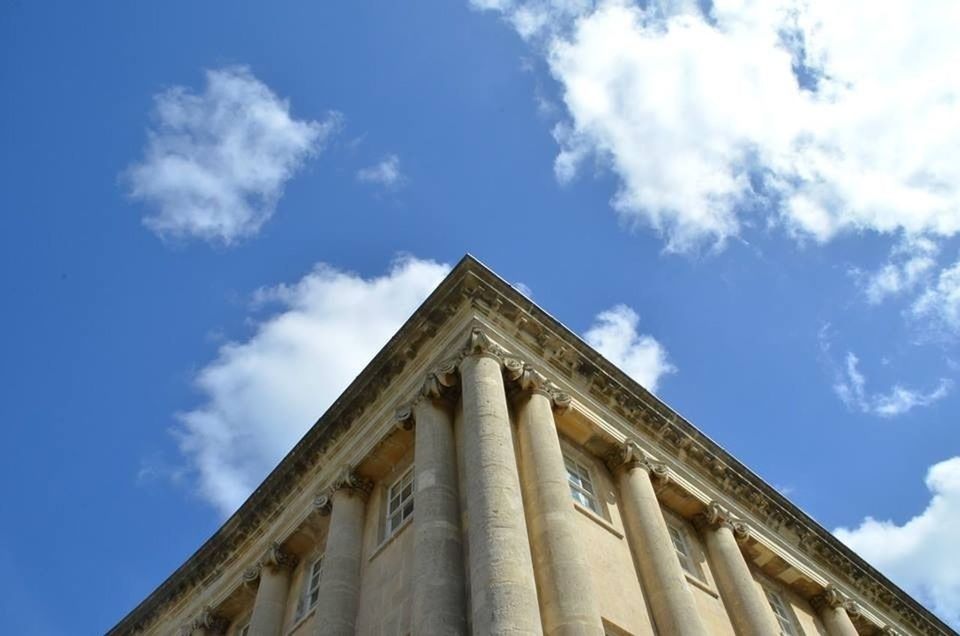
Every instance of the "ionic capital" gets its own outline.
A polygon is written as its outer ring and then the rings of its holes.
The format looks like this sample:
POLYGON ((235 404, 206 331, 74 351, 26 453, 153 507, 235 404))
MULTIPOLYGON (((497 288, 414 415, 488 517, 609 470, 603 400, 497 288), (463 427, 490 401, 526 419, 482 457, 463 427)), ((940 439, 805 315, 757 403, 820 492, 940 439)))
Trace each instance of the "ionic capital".
POLYGON ((736 517, 725 507, 716 501, 712 501, 707 506, 705 511, 699 514, 694 518, 694 522, 699 528, 716 529, 721 527, 725 527, 730 529, 738 541, 745 540, 749 535, 749 529, 746 523, 736 517))
POLYGON ((344 467, 328 489, 318 494, 314 500, 314 509, 322 515, 327 515, 331 513, 334 493, 341 490, 345 491, 351 496, 357 496, 366 500, 372 490, 373 482, 359 476, 351 467, 344 467))
POLYGON ((457 385, 459 379, 457 373, 457 359, 451 359, 440 364, 433 370, 427 373, 414 399, 398 407, 395 416, 397 426, 405 430, 411 430, 415 423, 415 407, 422 400, 426 399, 438 401, 449 398, 451 394, 451 389, 457 385))
POLYGON ((549 399, 553 408, 562 411, 568 410, 573 399, 567 394, 562 392, 556 384, 551 381, 542 373, 534 367, 522 360, 516 358, 508 357, 503 361, 505 380, 516 387, 524 394, 539 394, 549 399))
POLYGON ((261 572, 261 566, 258 562, 245 568, 242 574, 242 579, 245 584, 251 585, 259 579, 261 572))
POLYGON ((214 612, 211 607, 206 606, 194 620, 191 627, 196 630, 202 630, 207 634, 225 634, 229 625, 229 620, 221 615, 214 612))
POLYGON ((463 357, 476 356, 484 356, 493 358, 502 363, 505 355, 504 349, 498 344, 493 341, 485 331, 479 328, 474 328, 471 332, 466 345, 462 353, 463 357))
POLYGON ((645 470, 651 477, 664 481, 669 480, 669 472, 666 465, 653 459, 633 440, 627 440, 607 455, 606 462, 609 469, 613 472, 620 470, 630 470, 637 468, 645 470))
POLYGON ((850 616, 854 617, 860 615, 860 610, 857 604, 832 584, 828 584, 822 593, 815 596, 811 599, 811 606, 819 612, 825 608, 843 608, 850 616))
POLYGON ((286 569, 291 570, 296 566, 298 559, 295 555, 289 552, 282 547, 279 542, 273 542, 260 562, 261 567, 268 567, 275 570, 281 570, 286 569))

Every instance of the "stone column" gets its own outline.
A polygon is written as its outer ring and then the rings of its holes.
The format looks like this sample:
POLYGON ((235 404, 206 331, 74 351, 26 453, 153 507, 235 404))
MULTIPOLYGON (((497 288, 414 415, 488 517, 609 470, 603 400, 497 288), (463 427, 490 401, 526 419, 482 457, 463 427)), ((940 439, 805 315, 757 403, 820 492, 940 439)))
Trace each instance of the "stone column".
POLYGON ((738 538, 746 538, 748 532, 745 524, 732 518, 729 512, 713 501, 705 513, 698 516, 697 522, 703 534, 713 571, 725 606, 739 636, 769 636, 780 631, 773 612, 754 579, 738 544, 738 538))
POLYGON ((397 416, 404 424, 415 423, 415 513, 413 518, 414 544, 412 634, 466 634, 466 612, 456 456, 452 417, 449 405, 441 401, 445 388, 456 384, 455 365, 449 364, 428 375, 420 396, 412 405, 401 410, 397 416))
POLYGON ((651 473, 665 475, 666 470, 663 465, 650 460, 635 442, 627 441, 607 462, 617 478, 627 538, 637 564, 640 579, 649 602, 658 633, 682 636, 699 636, 706 633, 678 558, 651 480, 651 473))
POLYGON ((349 469, 345 469, 328 494, 318 498, 316 504, 321 513, 331 514, 323 559, 323 567, 319 584, 315 626, 313 632, 315 636, 352 636, 355 632, 360 586, 363 529, 367 496, 372 486, 370 482, 360 478, 349 469))
POLYGON ((463 423, 463 449, 465 488, 469 509, 468 530, 472 628, 474 634, 540 634, 542 630, 516 460, 501 368, 501 351, 481 330, 474 330, 460 367, 462 391, 463 423))
MULTIPOLYGON (((590 548, 577 535, 572 498, 553 414, 554 393, 543 375, 518 361, 507 359, 507 373, 519 382, 521 391, 515 403, 516 409, 523 492, 527 507, 530 540, 544 631, 547 635, 603 636, 604 632, 587 557, 590 548)), ((557 396, 565 403, 569 404, 569 397, 557 396)))
POLYGON ((850 600, 832 585, 828 585, 824 592, 811 600, 811 604, 817 612, 825 626, 829 636, 857 636, 858 633, 851 619, 851 615, 857 615, 859 611, 855 603, 850 600))
POLYGON ((247 570, 244 574, 245 581, 251 582, 259 576, 259 580, 249 630, 250 636, 279 636, 282 632, 283 623, 290 582, 290 574, 297 561, 296 557, 283 550, 278 543, 274 543, 259 564, 247 570))

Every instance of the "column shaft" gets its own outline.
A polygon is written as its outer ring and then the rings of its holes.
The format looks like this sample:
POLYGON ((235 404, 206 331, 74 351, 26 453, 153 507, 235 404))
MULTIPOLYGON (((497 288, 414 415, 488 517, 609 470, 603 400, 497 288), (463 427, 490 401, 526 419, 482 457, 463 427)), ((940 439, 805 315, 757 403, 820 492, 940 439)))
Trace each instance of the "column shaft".
POLYGON ((619 487, 628 541, 636 559, 640 577, 659 633, 681 636, 700 636, 706 633, 672 541, 647 468, 636 464, 628 463, 617 469, 619 487))
POLYGON ((542 630, 514 448, 500 362, 484 352, 467 356, 460 364, 463 408, 463 444, 465 487, 469 517, 468 529, 472 627, 474 634, 540 634, 542 630))
POLYGON ((290 573, 288 568, 271 566, 265 564, 261 566, 259 583, 254 603, 249 632, 249 636, 279 636, 281 633, 290 582, 290 573))
POLYGON ((704 527, 704 535, 707 549, 721 595, 730 617, 739 636, 766 636, 779 633, 779 629, 772 611, 755 582, 729 523, 720 523, 704 527))
POLYGON ((413 575, 413 634, 466 634, 466 614, 456 459, 452 417, 443 407, 430 399, 421 399, 414 408, 415 430, 415 480, 416 486, 414 524, 415 541, 413 575))
POLYGON ((827 630, 828 636, 858 636, 858 633, 846 609, 842 606, 834 606, 826 605, 819 612, 821 618, 827 630))
POLYGON ((604 631, 587 558, 588 548, 577 536, 573 506, 566 471, 552 410, 551 398, 538 391, 521 397, 517 405, 518 431, 523 491, 527 505, 530 538, 535 574, 539 592, 544 631, 548 635, 603 635, 604 631))
POLYGON ((323 560, 323 566, 319 588, 314 632, 315 636, 352 636, 355 632, 360 586, 363 527, 366 503, 365 498, 360 492, 348 486, 336 489, 333 493, 331 515, 323 560))

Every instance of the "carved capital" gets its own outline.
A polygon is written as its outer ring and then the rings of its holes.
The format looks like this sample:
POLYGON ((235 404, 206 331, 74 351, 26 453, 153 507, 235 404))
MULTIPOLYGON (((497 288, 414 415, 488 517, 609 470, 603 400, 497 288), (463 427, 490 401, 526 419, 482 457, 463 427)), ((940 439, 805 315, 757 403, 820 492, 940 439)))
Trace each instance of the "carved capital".
POLYGON ((251 585, 259 579, 261 572, 261 565, 258 563, 246 567, 242 574, 242 579, 245 584, 251 585))
POLYGON ((702 529, 714 529, 725 527, 731 530, 738 541, 744 541, 749 535, 749 529, 745 522, 737 518, 725 507, 716 501, 712 501, 707 506, 705 511, 697 515, 694 520, 695 524, 702 529))
POLYGON ((334 492, 342 490, 346 491, 352 496, 358 496, 366 500, 371 491, 373 484, 371 481, 361 477, 350 467, 344 467, 336 479, 331 486, 329 492, 326 496, 332 501, 334 492))
POLYGON ((266 566, 275 569, 287 569, 292 570, 296 565, 298 561, 297 557, 283 548, 277 541, 273 542, 261 561, 261 566, 266 566))
POLYGON ((552 382, 542 373, 534 367, 520 359, 507 357, 503 361, 505 379, 508 384, 513 386, 524 394, 538 394, 547 397, 550 401, 553 408, 562 412, 568 409, 572 402, 572 398, 567 394, 562 392, 556 384, 552 382))
POLYGON ((842 608, 852 617, 859 616, 860 610, 857 604, 832 584, 828 584, 822 593, 817 595, 811 599, 811 605, 818 612, 826 608, 842 608))
POLYGON ((316 496, 313 504, 314 510, 323 516, 326 516, 330 514, 332 510, 332 499, 329 493, 323 493, 316 496))
POLYGON ((504 352, 503 348, 492 340, 486 332, 479 328, 474 328, 471 332, 466 346, 463 352, 463 356, 488 356, 502 362, 504 358, 504 352))
POLYGON ((411 430, 415 424, 415 407, 421 400, 426 399, 439 401, 448 399, 451 395, 451 389, 457 385, 459 380, 457 373, 457 359, 452 359, 443 362, 427 374, 417 394, 414 399, 398 407, 394 417, 398 427, 404 430, 411 430))
POLYGON ((645 470, 654 478, 666 481, 669 477, 669 472, 665 464, 652 459, 634 440, 627 440, 609 454, 606 459, 607 466, 613 472, 620 470, 630 470, 637 468, 645 470))
POLYGON ((206 606, 192 623, 193 629, 202 630, 207 634, 225 634, 229 625, 229 620, 221 615, 214 612, 211 607, 206 606))

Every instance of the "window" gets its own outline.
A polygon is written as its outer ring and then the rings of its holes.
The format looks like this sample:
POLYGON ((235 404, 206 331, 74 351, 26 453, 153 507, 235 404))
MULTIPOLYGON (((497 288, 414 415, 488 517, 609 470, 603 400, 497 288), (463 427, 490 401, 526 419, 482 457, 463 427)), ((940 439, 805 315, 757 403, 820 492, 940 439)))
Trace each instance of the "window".
POLYGON ((600 508, 588 469, 582 465, 566 456, 564 456, 564 461, 567 473, 572 497, 576 502, 597 514, 601 514, 600 508))
POLYGON ((249 634, 250 627, 250 623, 248 623, 244 625, 236 632, 237 636, 248 636, 249 634))
POLYGON ((801 633, 793 618, 792 612, 779 594, 770 590, 765 590, 768 601, 780 627, 780 634, 783 636, 800 636, 801 633))
POLYGON ((390 487, 388 494, 387 523, 386 535, 390 536, 412 515, 414 507, 413 486, 413 469, 412 467, 390 487))
POLYGON ((686 573, 698 579, 702 579, 701 573, 694 559, 688 542, 685 533, 679 528, 672 525, 668 525, 668 531, 676 552, 678 558, 682 568, 686 573))
POLYGON ((296 619, 302 618, 306 613, 316 605, 319 595, 319 587, 322 568, 323 557, 321 556, 315 560, 305 572, 305 578, 296 612, 296 619))

